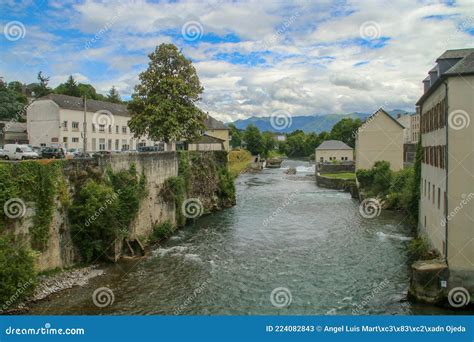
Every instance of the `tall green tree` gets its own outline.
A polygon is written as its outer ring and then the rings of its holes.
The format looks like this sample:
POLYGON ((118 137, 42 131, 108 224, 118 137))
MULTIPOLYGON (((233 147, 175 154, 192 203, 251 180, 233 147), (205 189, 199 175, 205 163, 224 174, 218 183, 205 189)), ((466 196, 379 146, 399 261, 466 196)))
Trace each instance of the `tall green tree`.
POLYGON ((0 120, 7 120, 24 121, 24 110, 27 103, 28 102, 26 97, 20 93, 16 92, 13 87, 8 87, 5 82, 0 82, 0 120))
POLYGON ((246 145, 246 149, 252 153, 253 155, 262 154, 263 150, 262 140, 262 136, 259 129, 255 126, 255 125, 252 124, 248 125, 243 135, 243 139, 246 145))
POLYGON ((228 126, 229 130, 230 128, 231 139, 230 143, 232 148, 236 148, 241 146, 242 142, 242 134, 233 123, 230 123, 228 126))
POLYGON ((351 147, 355 147, 355 133, 361 125, 360 119, 344 118, 338 122, 334 125, 331 131, 331 139, 338 140, 342 141, 351 147))
POLYGON ((36 98, 42 97, 47 95, 51 93, 52 89, 48 86, 49 81, 49 77, 43 75, 41 71, 40 71, 37 76, 38 82, 33 87, 33 91, 36 98))
POLYGON ((261 141, 262 139, 262 154, 264 158, 268 157, 270 151, 274 150, 276 146, 276 142, 274 136, 274 134, 269 132, 264 132, 263 131, 261 141))
POLYGON ((108 102, 117 103, 122 103, 122 101, 120 95, 115 87, 116 86, 112 86, 112 87, 107 95, 107 100, 108 102))
POLYGON ((148 56, 150 60, 147 70, 138 75, 140 82, 135 87, 132 99, 128 104, 128 108, 132 115, 129 126, 135 137, 147 136, 156 141, 178 141, 184 139, 191 142, 197 139, 205 128, 204 124, 205 114, 195 105, 200 99, 203 89, 195 69, 191 61, 182 54, 174 44, 161 44, 148 56))
POLYGON ((66 82, 59 85, 54 89, 54 92, 58 94, 62 94, 66 95, 79 97, 81 96, 81 92, 79 87, 72 75, 70 75, 66 82))

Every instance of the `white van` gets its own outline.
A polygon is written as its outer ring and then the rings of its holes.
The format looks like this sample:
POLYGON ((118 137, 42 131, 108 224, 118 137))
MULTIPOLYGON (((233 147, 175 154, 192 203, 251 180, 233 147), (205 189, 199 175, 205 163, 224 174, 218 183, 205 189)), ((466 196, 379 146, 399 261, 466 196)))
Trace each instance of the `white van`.
POLYGON ((34 159, 38 159, 39 155, 31 149, 28 145, 16 144, 6 144, 3 149, 4 151, 5 159, 10 160, 17 160, 34 159))

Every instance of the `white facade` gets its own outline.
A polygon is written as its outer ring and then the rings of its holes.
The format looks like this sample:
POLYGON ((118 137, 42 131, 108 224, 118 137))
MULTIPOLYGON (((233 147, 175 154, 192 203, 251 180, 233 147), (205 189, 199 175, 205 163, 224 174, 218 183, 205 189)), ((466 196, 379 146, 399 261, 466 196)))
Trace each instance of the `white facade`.
POLYGON ((410 116, 411 134, 411 139, 410 143, 414 143, 414 144, 418 143, 420 136, 420 115, 417 111, 417 113, 413 114, 410 116))
MULTIPOLYGON (((32 146, 60 146, 68 149, 73 148, 83 149, 84 145, 84 111, 61 108, 57 103, 50 99, 40 99, 35 101, 28 107, 27 114, 27 128, 29 141, 32 146)), ((86 128, 87 152, 106 151, 136 150, 138 146, 152 146, 156 143, 148 139, 134 139, 128 126, 129 116, 117 115, 106 111, 92 112, 86 111, 86 128)))

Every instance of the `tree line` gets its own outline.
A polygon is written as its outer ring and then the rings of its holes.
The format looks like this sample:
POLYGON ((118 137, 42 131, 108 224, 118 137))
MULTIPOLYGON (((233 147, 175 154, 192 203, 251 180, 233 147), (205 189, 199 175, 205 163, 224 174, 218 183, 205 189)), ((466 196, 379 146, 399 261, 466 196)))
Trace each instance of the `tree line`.
POLYGON ((105 101, 115 103, 124 103, 114 85, 105 96, 97 92, 95 88, 90 84, 78 83, 72 75, 63 83, 59 84, 55 89, 49 87, 49 78, 40 71, 37 76, 37 82, 26 85, 18 81, 14 81, 6 82, 0 79, 0 120, 11 120, 24 121, 24 110, 29 101, 29 98, 39 98, 52 93, 57 94, 61 94, 79 97, 85 96, 89 99, 105 101))
POLYGON ((357 130, 362 124, 360 119, 343 118, 333 126, 330 132, 323 131, 319 134, 315 132, 306 133, 301 130, 296 130, 290 133, 280 134, 272 132, 262 132, 255 126, 251 124, 244 130, 238 130, 234 124, 228 124, 231 134, 231 146, 234 148, 245 148, 255 155, 259 154, 267 158, 273 152, 290 157, 310 157, 314 155, 315 148, 321 144, 324 140, 338 140, 342 141, 351 147, 355 147, 355 138, 357 130), (284 136, 284 140, 278 140, 276 136, 284 136))

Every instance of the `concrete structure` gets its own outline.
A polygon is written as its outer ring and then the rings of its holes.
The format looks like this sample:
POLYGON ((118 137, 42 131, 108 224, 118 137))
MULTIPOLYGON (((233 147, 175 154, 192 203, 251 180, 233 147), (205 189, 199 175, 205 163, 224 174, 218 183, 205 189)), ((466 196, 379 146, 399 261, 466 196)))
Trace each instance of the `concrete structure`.
POLYGON ((449 267, 448 289, 458 286, 468 289, 471 294, 471 302, 474 298, 474 145, 474 49, 463 49, 461 50, 448 50, 437 59, 436 73, 431 72, 429 84, 425 79, 425 92, 417 103, 421 117, 421 142, 423 149, 423 157, 421 175, 421 194, 419 216, 419 228, 421 233, 449 267))
POLYGON ((86 151, 110 151, 133 150, 140 146, 153 146, 155 142, 145 138, 134 139, 128 125, 130 116, 125 105, 93 100, 87 100, 85 105, 86 109, 86 116, 84 112, 84 102, 82 98, 56 94, 51 94, 33 102, 27 109, 27 127, 30 144, 34 146, 61 146, 67 149, 72 148, 84 149, 84 128, 86 128, 86 151), (86 124, 84 127, 84 116, 86 124))
POLYGON ((2 147, 7 144, 19 143, 20 144, 28 144, 27 124, 19 122, 13 121, 0 121, 0 146, 2 147))
POLYGON ((403 143, 406 144, 411 143, 411 119, 410 115, 404 115, 398 114, 397 116, 397 120, 404 128, 403 143))
POLYGON ((403 148, 404 128, 401 124, 382 109, 379 109, 364 122, 358 130, 356 140, 355 154, 356 162, 356 170, 363 169, 371 169, 376 161, 389 161, 392 171, 397 171, 403 168, 403 148))
POLYGON ((337 161, 342 162, 349 161, 353 161, 353 149, 341 141, 335 140, 327 140, 320 144, 315 150, 315 162, 333 162, 337 161))

